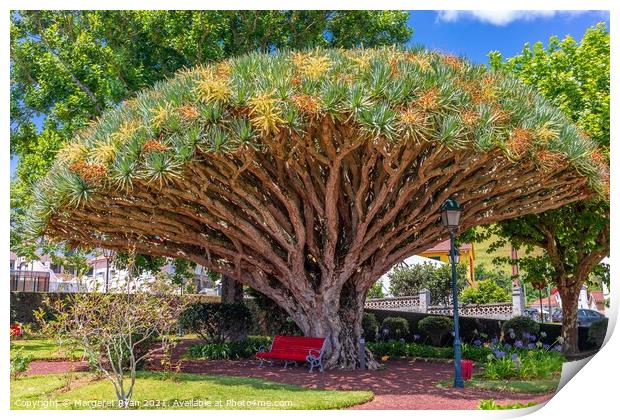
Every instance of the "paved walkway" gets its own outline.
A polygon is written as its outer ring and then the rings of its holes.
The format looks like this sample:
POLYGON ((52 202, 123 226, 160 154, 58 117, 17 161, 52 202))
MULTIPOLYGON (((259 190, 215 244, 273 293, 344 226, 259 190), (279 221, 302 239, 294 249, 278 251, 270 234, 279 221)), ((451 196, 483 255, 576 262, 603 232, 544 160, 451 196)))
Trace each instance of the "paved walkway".
MULTIPOLYGON (((484 390, 470 388, 460 389, 435 387, 437 382, 451 378, 453 374, 452 364, 446 363, 405 360, 397 360, 385 362, 385 368, 374 371, 350 371, 332 370, 322 373, 308 373, 306 366, 284 368, 280 366, 258 368, 258 361, 251 360, 223 361, 181 360, 181 372, 249 377, 313 388, 341 390, 370 390, 376 395, 372 401, 352 408, 353 409, 434 409, 440 410, 455 409, 476 409, 481 399, 492 399, 501 404, 516 402, 544 402, 551 398, 554 394, 536 395, 484 390)), ((58 373, 87 370, 87 363, 80 361, 34 361, 30 365, 27 375, 58 373)), ((180 344, 173 352, 173 360, 178 360, 188 346, 196 342, 187 340, 180 344)), ((157 370, 160 366, 158 360, 153 360, 148 369, 157 370)))
MULTIPOLYGON (((357 409, 476 409, 481 399, 493 399, 502 404, 512 402, 544 402, 551 398, 553 394, 540 395, 522 394, 467 388, 458 390, 453 388, 439 388, 434 385, 441 380, 450 379, 453 374, 453 365, 448 363, 401 360, 387 361, 383 369, 372 371, 350 371, 332 370, 322 373, 309 373, 306 367, 290 367, 285 370, 281 366, 259 368, 257 360, 226 361, 181 360, 181 371, 193 373, 216 374, 260 378, 276 382, 299 385, 304 387, 340 390, 370 390, 375 394, 375 398, 367 403, 352 408, 357 409)), ((188 340, 180 344, 173 352, 173 359, 177 359, 193 341, 188 340)), ((152 367, 158 366, 156 361, 152 367)))
POLYGON ((44 360, 31 361, 26 374, 28 375, 53 374, 64 373, 71 371, 87 371, 88 369, 87 363, 82 361, 53 360, 48 361, 44 360))

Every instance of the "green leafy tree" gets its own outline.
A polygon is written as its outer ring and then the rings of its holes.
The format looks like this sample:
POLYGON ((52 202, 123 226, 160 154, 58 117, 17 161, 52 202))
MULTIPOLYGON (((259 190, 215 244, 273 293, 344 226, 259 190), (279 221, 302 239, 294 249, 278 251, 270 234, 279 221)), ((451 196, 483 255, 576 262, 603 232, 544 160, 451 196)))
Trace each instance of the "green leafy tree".
MULTIPOLYGON (((390 293, 395 296, 417 296, 422 289, 426 289, 430 291, 431 295, 432 304, 437 305, 447 305, 451 300, 452 287, 451 286, 451 268, 449 264, 444 264, 437 267, 429 263, 413 265, 409 267, 398 267, 389 274, 390 282, 390 293)), ((460 263, 457 267, 457 288, 459 291, 463 289, 467 283, 466 277, 467 267, 460 263)))
POLYGON ((474 267, 476 281, 491 280, 499 286, 504 290, 508 292, 512 292, 512 283, 511 276, 505 272, 494 265, 490 270, 485 264, 475 264, 475 269, 474 267))
MULTIPOLYGON (((548 279, 557 287, 562 300, 563 313, 562 332, 564 340, 563 349, 565 353, 578 353, 576 316, 579 292, 593 271, 604 271, 605 267, 600 265, 601 260, 609 254, 609 201, 604 199, 594 199, 572 204, 555 210, 506 221, 489 228, 488 232, 501 236, 495 245, 500 247, 508 241, 518 248, 525 248, 527 254, 518 260, 526 282, 548 279)), ((491 68, 501 69, 516 75, 522 82, 534 88, 558 107, 582 130, 598 144, 599 148, 591 152, 594 160, 609 162, 610 119, 609 85, 610 79, 609 34, 605 24, 601 23, 588 29, 580 43, 569 36, 561 40, 553 36, 546 47, 539 42, 531 46, 526 44, 520 54, 504 61, 498 52, 489 53, 491 68)), ((608 179, 609 173, 603 171, 602 176, 608 179)))
POLYGON ((384 291, 383 291, 382 287, 382 283, 379 281, 372 285, 368 291, 367 296, 368 299, 377 298, 381 298, 385 297, 384 291))
MULTIPOLYGON (((11 227, 22 221, 24 208, 38 198, 31 193, 31 187, 49 168, 59 148, 102 114, 104 110, 117 107, 142 89, 173 75, 177 70, 253 51, 271 51, 275 49, 300 49, 320 47, 373 47, 381 45, 403 44, 410 39, 413 30, 407 26, 408 13, 399 11, 13 11, 11 17, 11 154, 18 157, 19 162, 11 184, 11 227)), ((243 295, 243 289, 229 275, 223 278, 225 292, 224 299, 239 300, 243 295)), ((11 229, 11 247, 21 255, 24 247, 45 247, 53 253, 53 245, 25 243, 15 229, 11 229)), ((137 260, 137 266, 145 262, 144 270, 156 271, 155 262, 161 267, 166 260, 145 257, 137 260)))
POLYGON ((478 281, 476 285, 465 288, 461 293, 460 301, 465 304, 483 304, 507 302, 511 301, 511 295, 504 289, 492 280, 490 279, 478 281))

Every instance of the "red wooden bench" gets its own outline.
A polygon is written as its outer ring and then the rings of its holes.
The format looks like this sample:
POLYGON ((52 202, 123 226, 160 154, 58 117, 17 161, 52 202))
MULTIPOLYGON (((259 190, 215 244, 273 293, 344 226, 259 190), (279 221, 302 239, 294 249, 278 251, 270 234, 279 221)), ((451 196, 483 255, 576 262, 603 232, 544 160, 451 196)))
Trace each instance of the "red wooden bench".
POLYGON ((264 362, 268 361, 272 367, 274 360, 285 360, 285 369, 289 363, 306 362, 309 364, 311 373, 317 367, 323 372, 322 358, 324 354, 325 338, 317 337, 283 336, 275 336, 269 350, 267 351, 261 347, 255 356, 260 360, 260 367, 263 367, 264 362))

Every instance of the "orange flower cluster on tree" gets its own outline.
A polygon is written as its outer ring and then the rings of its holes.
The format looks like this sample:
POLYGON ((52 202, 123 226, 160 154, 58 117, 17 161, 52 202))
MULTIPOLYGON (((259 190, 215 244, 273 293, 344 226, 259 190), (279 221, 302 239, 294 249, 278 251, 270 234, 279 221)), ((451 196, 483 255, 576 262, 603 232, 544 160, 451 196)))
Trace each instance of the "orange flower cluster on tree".
POLYGON ((77 174, 86 182, 90 184, 100 183, 105 177, 107 173, 106 167, 102 165, 92 163, 88 163, 83 160, 80 160, 70 165, 69 168, 71 171, 77 174))
POLYGON ((198 118, 199 114, 198 109, 193 105, 189 104, 181 107, 177 110, 179 114, 184 121, 192 121, 198 118))
POLYGON ((530 147, 532 139, 532 131, 524 128, 516 128, 512 130, 512 131, 509 139, 507 143, 507 147, 510 152, 517 157, 523 157, 530 147))
POLYGON ((321 106, 319 102, 316 97, 308 95, 294 95, 292 98, 293 103, 297 106, 298 109, 304 113, 311 115, 315 115, 319 113, 321 106))
POLYGON ((147 141, 146 141, 142 147, 142 150, 147 153, 152 152, 163 152, 169 149, 169 147, 164 144, 160 141, 155 139, 151 139, 147 141))

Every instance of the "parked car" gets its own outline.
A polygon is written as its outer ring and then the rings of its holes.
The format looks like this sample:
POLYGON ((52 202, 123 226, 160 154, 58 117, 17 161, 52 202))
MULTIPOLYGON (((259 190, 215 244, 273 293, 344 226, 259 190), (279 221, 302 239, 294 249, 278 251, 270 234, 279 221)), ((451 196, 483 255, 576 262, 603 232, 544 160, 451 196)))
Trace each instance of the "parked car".
MULTIPOLYGON (((530 318, 535 321, 540 322, 541 320, 540 314, 540 310, 537 308, 529 307, 531 308, 525 308, 524 311, 524 316, 526 316, 530 318)), ((543 308, 543 322, 548 322, 549 320, 549 316, 547 308, 543 308)))
MULTIPOLYGON (((577 314, 577 322, 578 326, 588 327, 595 321, 605 318, 606 317, 599 312, 594 310, 586 309, 578 309, 577 314)), ((558 308, 552 312, 552 318, 553 322, 562 322, 562 310, 558 308)))
POLYGON ((526 316, 531 319, 536 321, 540 321, 539 310, 535 308, 525 308, 523 314, 525 316, 526 316))
POLYGON ((595 321, 601 320, 606 317, 599 312, 594 310, 584 309, 579 309, 577 315, 577 321, 579 326, 584 326, 586 327, 591 325, 595 321))

